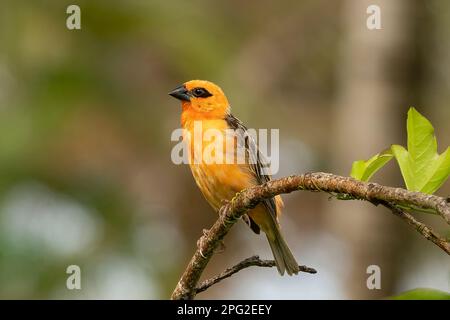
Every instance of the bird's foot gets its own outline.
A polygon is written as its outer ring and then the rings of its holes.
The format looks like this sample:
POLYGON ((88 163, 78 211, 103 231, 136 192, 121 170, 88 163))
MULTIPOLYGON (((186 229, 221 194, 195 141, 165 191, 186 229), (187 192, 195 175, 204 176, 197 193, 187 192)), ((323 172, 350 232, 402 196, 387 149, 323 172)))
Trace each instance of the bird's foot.
POLYGON ((219 210, 219 216, 223 216, 226 212, 227 206, 230 202, 231 201, 223 199, 221 202, 221 206, 219 210))
MULTIPOLYGON (((206 259, 206 257, 203 252, 202 249, 204 243, 209 233, 209 230, 207 229, 203 229, 203 234, 197 242, 197 247, 201 256, 206 259)), ((226 247, 223 240, 220 240, 218 246, 215 251, 215 253, 222 253, 225 251, 226 247)))
POLYGON ((203 229, 203 234, 197 242, 197 246, 199 250, 200 254, 203 258, 207 258, 206 257, 203 253, 201 248, 203 247, 204 241, 206 241, 206 237, 208 236, 209 230, 207 229, 203 229))
POLYGON ((231 219, 228 217, 227 216, 228 204, 231 202, 228 200, 222 200, 222 205, 218 212, 220 217, 223 218, 223 223, 226 227, 229 223, 230 225, 233 221, 233 219, 231 219))

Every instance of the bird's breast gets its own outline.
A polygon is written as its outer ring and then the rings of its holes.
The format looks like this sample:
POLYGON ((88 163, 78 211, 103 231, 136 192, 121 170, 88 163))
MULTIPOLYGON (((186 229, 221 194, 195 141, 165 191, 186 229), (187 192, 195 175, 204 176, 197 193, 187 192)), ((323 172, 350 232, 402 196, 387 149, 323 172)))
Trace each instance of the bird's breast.
POLYGON ((224 120, 206 120, 196 124, 188 123, 183 137, 189 151, 188 157, 191 170, 194 178, 198 186, 206 199, 215 210, 219 210, 223 200, 231 200, 235 194, 245 188, 255 184, 255 180, 250 171, 247 164, 236 164, 236 144, 232 135, 225 130, 229 128, 224 120), (198 132, 200 125, 202 129, 202 134, 198 132), (233 158, 233 161, 227 161, 227 156, 229 160, 233 158))

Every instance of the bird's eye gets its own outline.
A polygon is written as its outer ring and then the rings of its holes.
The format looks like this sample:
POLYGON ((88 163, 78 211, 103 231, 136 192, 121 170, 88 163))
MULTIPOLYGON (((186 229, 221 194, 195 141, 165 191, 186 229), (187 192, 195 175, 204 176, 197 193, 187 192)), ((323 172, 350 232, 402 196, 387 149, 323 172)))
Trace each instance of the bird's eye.
POLYGON ((195 88, 190 92, 196 97, 200 97, 205 98, 213 95, 206 90, 207 89, 201 88, 195 88))

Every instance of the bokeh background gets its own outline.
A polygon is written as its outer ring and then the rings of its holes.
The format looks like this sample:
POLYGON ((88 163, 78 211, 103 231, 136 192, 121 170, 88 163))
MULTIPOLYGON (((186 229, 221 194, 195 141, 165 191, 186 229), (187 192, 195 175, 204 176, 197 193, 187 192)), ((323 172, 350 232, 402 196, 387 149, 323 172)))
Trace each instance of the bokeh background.
MULTIPOLYGON (((412 105, 432 121, 436 129, 441 152, 450 142, 450 2, 443 0, 254 1, 105 1, 43 1, 1 0, 0 5, 0 298, 54 299, 109 298, 167 299, 194 251, 198 237, 217 218, 197 190, 187 165, 174 165, 170 159, 172 131, 179 127, 180 105, 166 93, 189 79, 207 79, 220 84, 230 99, 234 114, 252 128, 280 128, 281 168, 277 176, 321 170, 348 176, 352 161, 367 158, 394 143, 406 145, 406 110, 412 105), (66 29, 66 7, 72 3, 81 6, 81 30, 66 29), (381 6, 382 30, 366 29, 367 8, 371 3, 381 6), (72 264, 81 266, 81 290, 66 289, 66 267, 72 264)), ((329 200, 326 194, 299 192, 284 197, 286 207, 281 221, 287 240, 300 262, 316 268, 319 274, 280 278, 275 269, 251 268, 199 295, 198 298, 376 299, 418 287, 429 287, 449 291, 450 281, 449 257, 383 208, 373 208, 364 203, 329 200), (366 268, 375 263, 382 271, 382 290, 368 290, 366 268)), ((203 276, 209 277, 253 254, 272 258, 265 237, 256 236, 242 223, 235 226, 226 240, 227 251, 215 256, 203 276)), ((394 160, 373 180, 398 187, 404 185, 394 160)), ((449 230, 434 216, 419 216, 442 234, 449 230)), ((447 181, 437 194, 450 195, 450 185, 447 181)))

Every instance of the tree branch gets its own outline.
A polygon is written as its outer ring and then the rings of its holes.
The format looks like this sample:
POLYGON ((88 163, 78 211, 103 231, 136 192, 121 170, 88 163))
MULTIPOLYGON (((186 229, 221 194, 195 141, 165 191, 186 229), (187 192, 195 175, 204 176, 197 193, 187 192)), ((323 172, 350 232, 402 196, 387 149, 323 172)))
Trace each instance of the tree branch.
MULTIPOLYGON (((206 290, 210 287, 216 284, 225 279, 230 277, 234 274, 242 270, 253 266, 264 267, 275 267, 275 260, 260 260, 259 256, 255 255, 240 262, 232 267, 228 268, 220 274, 214 277, 204 281, 198 286, 197 286, 195 290, 195 295, 206 290)), ((305 266, 299 266, 301 272, 314 274, 318 272, 313 268, 305 266)))
MULTIPOLYGON (((197 284, 201 275, 219 244, 236 221, 248 210, 253 208, 262 200, 283 193, 288 193, 299 190, 318 191, 330 193, 340 198, 365 200, 377 204, 385 204, 413 206, 424 209, 431 209, 441 216, 450 225, 450 204, 447 199, 441 197, 380 185, 376 183, 369 183, 358 181, 349 177, 344 177, 320 172, 286 177, 281 179, 270 181, 262 185, 249 188, 240 192, 229 202, 223 205, 219 212, 219 217, 207 234, 200 239, 198 247, 172 294, 171 299, 193 299, 196 294, 197 284)), ((399 213, 389 209, 404 219, 408 219, 408 223, 415 226, 417 231, 448 253, 443 246, 438 244, 442 241, 447 242, 432 232, 430 228, 424 229, 424 225, 419 222, 406 218, 406 212, 399 213)))
POLYGON ((402 219, 407 223, 413 227, 424 237, 435 244, 443 250, 450 255, 450 243, 444 238, 438 234, 429 227, 415 219, 412 215, 402 209, 401 209, 396 206, 386 202, 381 203, 381 204, 392 211, 396 215, 402 219))

